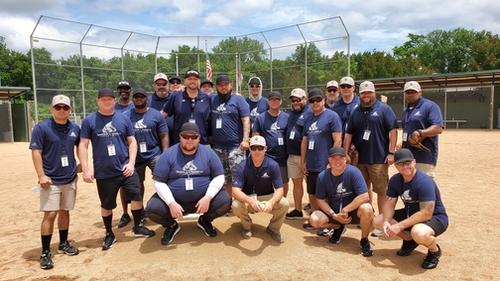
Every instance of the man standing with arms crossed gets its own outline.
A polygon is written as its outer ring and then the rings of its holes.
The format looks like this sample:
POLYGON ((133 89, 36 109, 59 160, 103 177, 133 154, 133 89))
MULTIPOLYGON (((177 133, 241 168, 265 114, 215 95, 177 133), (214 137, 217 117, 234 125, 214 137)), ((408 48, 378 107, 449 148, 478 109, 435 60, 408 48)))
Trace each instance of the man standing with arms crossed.
POLYGON ((70 245, 67 239, 70 219, 69 211, 74 209, 77 185, 77 173, 78 167, 75 158, 75 148, 79 143, 80 127, 68 120, 71 110, 70 98, 61 94, 53 97, 51 111, 53 117, 36 125, 33 130, 30 146, 34 166, 38 176, 38 181, 40 188, 40 210, 44 212, 44 216, 41 227, 42 254, 40 258, 40 268, 45 269, 50 269, 54 267, 51 257, 50 245, 52 237, 55 219, 58 215, 58 224, 60 243, 57 252, 72 256, 79 253, 78 249, 70 245))
POLYGON ((99 197, 101 202, 101 213, 106 232, 102 250, 108 250, 117 241, 112 230, 112 220, 113 210, 116 206, 116 197, 120 188, 124 189, 127 197, 131 202, 131 208, 134 221, 133 233, 137 237, 149 237, 154 236, 154 232, 141 225, 142 201, 139 178, 134 168, 137 152, 137 143, 131 121, 125 115, 114 113, 114 92, 108 88, 102 88, 98 93, 97 101, 99 110, 86 117, 82 123, 80 143, 78 153, 81 163, 84 182, 93 183, 95 175, 99 197), (94 174, 90 170, 88 159, 88 147, 91 140, 92 142, 94 169, 94 174))

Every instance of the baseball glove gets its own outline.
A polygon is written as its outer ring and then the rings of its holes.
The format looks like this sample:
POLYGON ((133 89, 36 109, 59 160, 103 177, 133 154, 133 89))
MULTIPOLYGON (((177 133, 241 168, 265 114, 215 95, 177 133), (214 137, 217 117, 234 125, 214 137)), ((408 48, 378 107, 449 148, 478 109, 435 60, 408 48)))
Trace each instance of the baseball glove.
POLYGON ((359 157, 359 153, 356 148, 353 144, 351 144, 348 151, 348 154, 350 158, 350 164, 354 166, 356 166, 358 163, 359 157))
POLYGON ((422 150, 426 152, 430 152, 430 149, 428 148, 420 142, 418 138, 414 138, 410 136, 408 139, 408 140, 412 146, 417 148, 418 149, 422 150))

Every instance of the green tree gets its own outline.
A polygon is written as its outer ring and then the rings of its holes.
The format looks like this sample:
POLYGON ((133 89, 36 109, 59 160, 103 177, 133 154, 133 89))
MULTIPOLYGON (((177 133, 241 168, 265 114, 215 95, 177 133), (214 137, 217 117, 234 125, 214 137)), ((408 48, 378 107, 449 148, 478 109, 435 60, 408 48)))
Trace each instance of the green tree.
POLYGON ((492 35, 489 31, 486 35, 486 39, 479 41, 474 42, 472 45, 472 57, 469 70, 472 71, 480 71, 485 70, 500 69, 500 40, 498 35, 492 35))

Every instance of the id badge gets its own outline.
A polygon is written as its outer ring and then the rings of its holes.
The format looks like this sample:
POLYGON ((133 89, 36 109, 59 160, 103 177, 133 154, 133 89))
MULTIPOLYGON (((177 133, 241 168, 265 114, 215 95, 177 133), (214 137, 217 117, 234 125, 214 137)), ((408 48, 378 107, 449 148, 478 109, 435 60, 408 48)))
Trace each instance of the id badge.
POLYGON ((295 131, 292 131, 290 134, 289 139, 294 139, 295 137, 295 131))
POLYGON ((69 165, 68 156, 66 155, 62 155, 61 157, 61 161, 62 167, 67 167, 69 165))
POLYGON ((116 154, 115 148, 114 144, 111 144, 107 146, 108 154, 108 156, 115 156, 116 154))
POLYGON ((193 179, 191 178, 186 178, 185 181, 185 189, 186 191, 193 190, 193 179))
POLYGON ((308 149, 310 150, 314 150, 314 140, 310 140, 308 144, 308 149))
POLYGON ((216 129, 221 129, 222 127, 222 118, 217 118, 216 121, 216 129))
POLYGON ((363 140, 369 141, 367 140, 369 140, 371 131, 369 130, 365 130, 363 136, 363 140))
POLYGON ((404 132, 402 137, 402 141, 405 141, 406 143, 407 139, 407 132, 404 132))
POLYGON ((146 153, 147 151, 147 147, 146 142, 140 142, 139 145, 140 149, 140 153, 146 153))
POLYGON ((278 145, 282 146, 283 144, 284 146, 284 142, 282 137, 279 137, 278 140, 278 145))
POLYGON ((257 194, 256 193, 252 193, 250 196, 252 199, 257 200, 257 194))
POLYGON ((190 118, 188 122, 191 123, 195 124, 196 122, 196 120, 192 118, 191 119, 190 118))

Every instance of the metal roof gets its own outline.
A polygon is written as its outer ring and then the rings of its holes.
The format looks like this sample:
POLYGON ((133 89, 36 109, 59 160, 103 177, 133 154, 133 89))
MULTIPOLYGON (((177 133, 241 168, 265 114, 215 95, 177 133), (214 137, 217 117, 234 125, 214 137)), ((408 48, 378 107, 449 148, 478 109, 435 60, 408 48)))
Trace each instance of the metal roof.
MULTIPOLYGON (((457 87, 476 87, 483 86, 500 85, 500 70, 489 70, 487 71, 468 72, 448 74, 434 74, 430 75, 414 76, 391 78, 381 78, 368 80, 374 83, 375 87, 378 92, 383 91, 403 91, 404 84, 409 81, 417 81, 423 90, 428 89, 448 88, 457 87)), ((358 84, 363 82, 363 79, 354 81, 358 84)))
POLYGON ((10 99, 21 95, 30 90, 30 88, 28 87, 16 87, 0 86, 0 100, 10 100, 10 99))

